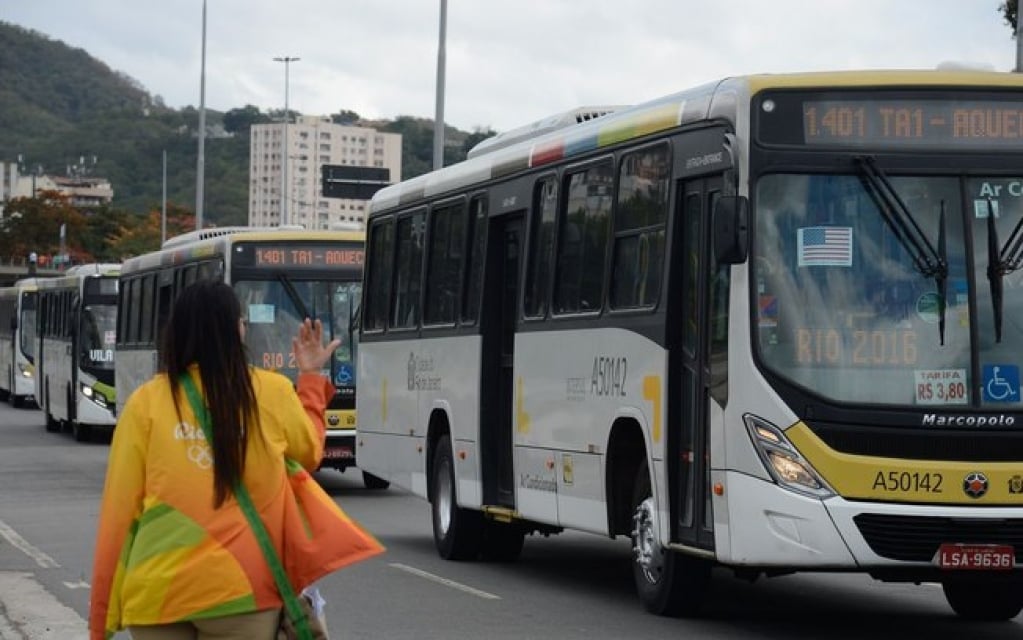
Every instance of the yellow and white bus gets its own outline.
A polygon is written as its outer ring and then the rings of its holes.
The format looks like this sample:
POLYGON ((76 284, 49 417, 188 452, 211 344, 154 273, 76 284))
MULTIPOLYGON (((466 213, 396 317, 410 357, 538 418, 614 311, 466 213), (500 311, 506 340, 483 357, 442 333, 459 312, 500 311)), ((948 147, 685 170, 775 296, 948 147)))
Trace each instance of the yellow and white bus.
POLYGON ((37 403, 44 413, 48 432, 69 428, 78 441, 85 441, 97 430, 112 431, 115 422, 114 357, 116 322, 118 264, 96 264, 74 265, 60 277, 38 279, 38 343, 36 369, 37 403))
POLYGON ((800 571, 859 571, 887 581, 939 581, 952 608, 967 619, 1012 619, 1023 607, 1023 417, 1020 382, 1023 336, 1023 78, 1019 74, 938 70, 760 75, 725 79, 634 107, 552 118, 480 143, 466 161, 378 191, 370 205, 359 365, 360 466, 431 501, 436 545, 444 558, 516 557, 525 532, 571 529, 631 539, 636 587, 644 607, 659 614, 698 612, 715 565, 749 577, 800 571))
MULTIPOLYGON (((323 466, 343 470, 356 464, 355 450, 356 342, 352 327, 360 299, 364 252, 364 234, 361 230, 315 231, 284 227, 265 228, 225 227, 190 232, 166 241, 160 250, 124 261, 121 274, 116 373, 120 402, 124 403, 133 391, 157 371, 159 334, 179 291, 196 280, 220 280, 231 285, 238 297, 247 320, 246 345, 253 365, 276 371, 295 380, 299 372, 291 354, 291 341, 304 317, 321 320, 330 337, 342 340, 326 371, 337 390, 326 411, 327 437, 323 466)), ((366 488, 383 489, 387 484, 371 474, 362 474, 366 488)))
POLYGON ((35 369, 37 286, 35 278, 26 278, 17 281, 13 286, 0 288, 0 399, 7 399, 13 407, 23 407, 26 401, 35 400, 35 369))

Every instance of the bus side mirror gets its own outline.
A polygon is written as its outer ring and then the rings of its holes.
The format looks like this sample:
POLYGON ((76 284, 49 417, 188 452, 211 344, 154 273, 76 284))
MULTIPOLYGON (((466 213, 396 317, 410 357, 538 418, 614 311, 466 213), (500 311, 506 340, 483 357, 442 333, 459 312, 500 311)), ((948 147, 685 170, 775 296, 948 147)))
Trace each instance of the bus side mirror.
POLYGON ((745 262, 748 254, 749 220, 749 212, 748 199, 742 196, 722 196, 717 200, 713 213, 712 227, 714 256, 719 264, 739 264, 745 262))

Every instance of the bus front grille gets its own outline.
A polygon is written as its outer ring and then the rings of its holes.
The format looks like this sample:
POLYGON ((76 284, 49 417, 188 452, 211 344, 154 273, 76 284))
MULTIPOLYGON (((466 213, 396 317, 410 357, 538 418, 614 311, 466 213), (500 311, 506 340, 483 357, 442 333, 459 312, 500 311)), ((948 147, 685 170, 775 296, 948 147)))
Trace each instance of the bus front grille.
POLYGON ((967 518, 887 515, 863 513, 853 517, 854 521, 872 551, 882 557, 899 561, 930 562, 934 557, 940 545, 946 543, 1013 545, 1018 564, 1023 556, 1023 518, 967 518))

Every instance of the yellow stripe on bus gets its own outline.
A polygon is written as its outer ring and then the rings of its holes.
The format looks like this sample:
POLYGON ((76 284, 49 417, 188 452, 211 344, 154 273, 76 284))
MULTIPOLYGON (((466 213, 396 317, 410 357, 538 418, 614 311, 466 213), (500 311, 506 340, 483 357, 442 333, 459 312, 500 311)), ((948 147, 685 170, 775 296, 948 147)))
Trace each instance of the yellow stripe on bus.
POLYGON ((937 460, 923 460, 847 454, 833 450, 803 423, 798 423, 784 433, 791 442, 832 488, 845 498, 890 502, 979 505, 1023 505, 1023 467, 1017 462, 968 462, 937 460))

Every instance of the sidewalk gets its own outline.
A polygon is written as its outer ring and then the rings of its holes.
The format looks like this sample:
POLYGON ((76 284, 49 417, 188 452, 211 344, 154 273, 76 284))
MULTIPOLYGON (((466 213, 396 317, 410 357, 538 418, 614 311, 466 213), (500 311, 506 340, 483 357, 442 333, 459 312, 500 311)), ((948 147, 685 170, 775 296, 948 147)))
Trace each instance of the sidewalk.
POLYGON ((74 610, 61 603, 36 580, 33 573, 22 571, 0 571, 0 640, 88 640, 87 622, 74 610))

